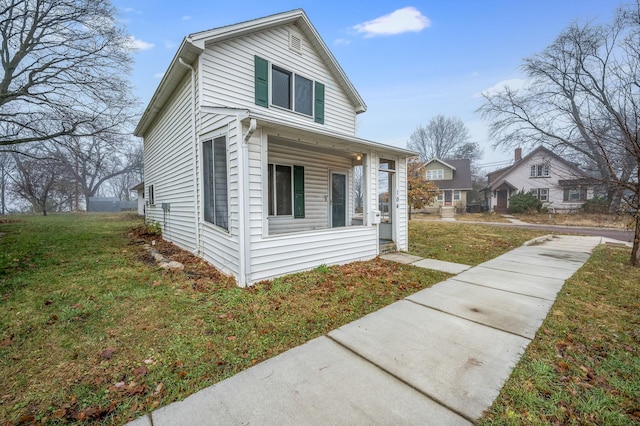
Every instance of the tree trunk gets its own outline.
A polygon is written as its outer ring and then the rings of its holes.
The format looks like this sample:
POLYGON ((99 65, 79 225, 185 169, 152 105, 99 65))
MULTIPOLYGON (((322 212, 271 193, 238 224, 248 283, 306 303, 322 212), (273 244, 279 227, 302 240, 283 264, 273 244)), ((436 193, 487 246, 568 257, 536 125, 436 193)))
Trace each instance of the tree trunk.
POLYGON ((635 212, 635 227, 634 240, 630 258, 630 266, 640 267, 640 211, 635 212))

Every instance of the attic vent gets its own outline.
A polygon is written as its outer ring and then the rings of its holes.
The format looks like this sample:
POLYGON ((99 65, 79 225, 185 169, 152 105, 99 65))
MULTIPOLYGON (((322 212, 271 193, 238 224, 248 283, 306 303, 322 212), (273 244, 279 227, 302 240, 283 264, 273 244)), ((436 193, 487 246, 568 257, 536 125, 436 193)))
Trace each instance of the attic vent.
POLYGON ((293 51, 297 53, 302 54, 302 43, 301 38, 299 34, 294 33, 290 32, 292 33, 289 33, 289 48, 293 51))

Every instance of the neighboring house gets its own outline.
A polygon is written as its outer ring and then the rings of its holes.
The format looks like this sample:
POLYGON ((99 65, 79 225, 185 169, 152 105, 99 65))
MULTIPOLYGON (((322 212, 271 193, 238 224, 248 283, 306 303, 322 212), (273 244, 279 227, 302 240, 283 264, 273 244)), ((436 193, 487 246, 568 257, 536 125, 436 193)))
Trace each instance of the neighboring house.
POLYGON ((457 212, 464 212, 467 204, 467 198, 468 192, 472 190, 472 183, 470 161, 469 159, 451 159, 445 160, 433 159, 425 164, 426 179, 433 182, 440 190, 436 200, 424 210, 432 213, 439 212, 443 206, 449 206, 454 207, 457 212))
POLYGON ((137 195, 137 211, 138 215, 144 215, 145 213, 145 189, 144 182, 140 182, 140 183, 136 185, 129 190, 134 191, 136 191, 137 195))
POLYGON ((503 213, 508 211, 509 203, 509 197, 521 191, 532 192, 547 207, 553 211, 568 212, 578 210, 586 200, 592 198, 594 193, 594 185, 592 180, 573 163, 566 160, 544 147, 538 147, 523 158, 521 148, 515 149, 515 156, 513 165, 488 174, 488 185, 485 189, 489 207, 496 212, 503 213))
POLYGON ((241 286, 322 265, 340 264, 373 258, 390 244, 399 251, 408 249, 406 170, 407 158, 417 153, 355 137, 357 115, 367 107, 303 11, 297 10, 193 34, 185 37, 134 132, 144 139, 144 171, 146 191, 146 219, 162 224, 163 238, 205 259, 224 272, 233 275, 241 286))

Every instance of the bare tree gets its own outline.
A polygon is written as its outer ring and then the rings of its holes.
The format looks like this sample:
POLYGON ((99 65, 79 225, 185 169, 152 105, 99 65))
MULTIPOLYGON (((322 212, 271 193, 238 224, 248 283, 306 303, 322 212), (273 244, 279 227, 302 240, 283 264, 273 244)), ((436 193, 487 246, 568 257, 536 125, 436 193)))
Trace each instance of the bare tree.
POLYGON ((57 211, 69 205, 68 187, 70 182, 64 179, 64 174, 60 167, 60 162, 58 158, 48 156, 40 150, 30 150, 28 154, 11 153, 16 167, 16 173, 11 176, 13 192, 31 204, 33 211, 40 212, 45 216, 51 211, 57 211))
POLYGON ((52 140, 64 136, 85 136, 125 131, 132 117, 131 108, 135 106, 127 78, 131 62, 132 42, 114 17, 115 10, 109 0, 0 0, 0 31, 2 35, 0 58, 3 74, 0 80, 0 145, 7 145, 52 140))
POLYGON ((8 189, 10 180, 9 178, 14 168, 14 163, 9 153, 0 151, 0 215, 4 215, 7 214, 7 203, 8 189))
POLYGON ((635 218, 635 234, 630 263, 640 267, 640 217, 638 210, 640 193, 640 0, 634 4, 619 9, 613 21, 606 25, 572 24, 545 50, 525 60, 523 68, 528 78, 528 84, 518 91, 507 88, 497 95, 485 94, 485 102, 479 110, 484 118, 490 120, 490 132, 498 145, 509 146, 524 144, 544 145, 568 158, 579 160, 593 171, 594 177, 606 186, 611 206, 615 208, 622 206, 635 218))
POLYGON ((128 144, 134 144, 128 139, 114 137, 110 139, 95 136, 82 138, 72 137, 64 138, 64 142, 57 144, 53 155, 59 160, 68 179, 77 183, 82 194, 88 211, 90 206, 90 198, 96 195, 104 183, 116 177, 132 173, 139 173, 142 168, 142 158, 140 149, 131 151, 128 144))
MULTIPOLYGON (((478 148, 477 144, 468 141, 470 138, 468 130, 464 124, 459 118, 453 117, 446 117, 442 115, 438 115, 430 120, 427 126, 418 126, 410 137, 408 144, 408 148, 418 152, 421 161, 426 162, 435 158, 439 159, 456 158, 472 158, 470 157, 461 157, 457 154, 469 154, 468 149, 474 147, 478 148)), ((482 155, 481 152, 478 157, 482 155)))
POLYGON ((114 196, 121 200, 129 201, 131 198, 131 188, 143 181, 143 153, 141 144, 136 144, 136 146, 123 156, 124 162, 124 166, 123 173, 115 176, 108 180, 108 183, 114 196))

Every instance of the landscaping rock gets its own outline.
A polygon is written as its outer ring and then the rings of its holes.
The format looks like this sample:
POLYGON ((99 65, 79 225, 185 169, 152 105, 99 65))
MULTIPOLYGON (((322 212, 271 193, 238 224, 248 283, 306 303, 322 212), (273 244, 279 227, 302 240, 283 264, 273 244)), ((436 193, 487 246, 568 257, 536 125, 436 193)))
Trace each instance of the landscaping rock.
POLYGON ((171 261, 169 262, 161 262, 159 265, 162 269, 174 271, 172 270, 183 270, 185 266, 181 263, 176 261, 171 261))

